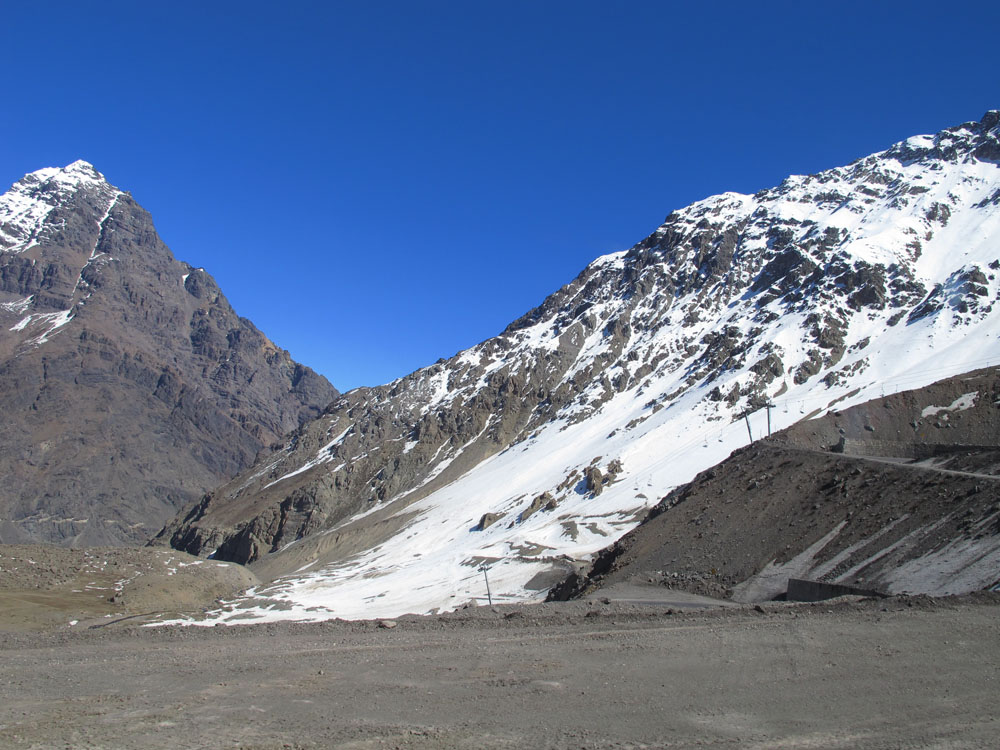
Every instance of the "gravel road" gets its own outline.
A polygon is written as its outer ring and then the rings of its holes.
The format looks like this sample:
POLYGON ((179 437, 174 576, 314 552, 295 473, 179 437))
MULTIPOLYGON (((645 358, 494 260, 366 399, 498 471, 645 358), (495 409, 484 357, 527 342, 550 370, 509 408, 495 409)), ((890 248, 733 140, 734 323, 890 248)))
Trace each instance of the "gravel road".
POLYGON ((474 610, 433 617, 408 617, 386 622, 341 622, 202 628, 113 627, 0 633, 0 748, 599 748, 720 746, 724 747, 965 748, 992 746, 1000 732, 995 708, 1000 676, 1000 597, 994 594, 939 601, 922 598, 798 605, 782 604, 667 614, 664 609, 592 602, 474 610))

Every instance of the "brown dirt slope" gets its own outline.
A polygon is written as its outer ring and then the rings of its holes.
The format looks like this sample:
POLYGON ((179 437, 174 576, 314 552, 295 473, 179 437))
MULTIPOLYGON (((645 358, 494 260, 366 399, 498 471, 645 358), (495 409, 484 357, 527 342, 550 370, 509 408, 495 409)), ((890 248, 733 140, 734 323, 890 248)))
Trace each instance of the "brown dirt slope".
POLYGON ((213 604, 216 599, 233 595, 255 584, 257 580, 249 570, 236 564, 204 560, 171 550, 116 548, 68 549, 46 545, 0 545, 0 630, 33 630, 74 625, 99 627, 154 612, 176 612, 198 610, 213 604))
POLYGON ((587 573, 573 576, 551 592, 554 599, 591 593, 620 582, 638 582, 747 601, 763 601, 783 595, 789 577, 828 581, 891 592, 946 594, 972 591, 1000 584, 1000 477, 995 475, 1000 458, 1000 379, 996 370, 982 370, 806 421, 744 449, 665 496, 639 527, 602 552, 587 573))

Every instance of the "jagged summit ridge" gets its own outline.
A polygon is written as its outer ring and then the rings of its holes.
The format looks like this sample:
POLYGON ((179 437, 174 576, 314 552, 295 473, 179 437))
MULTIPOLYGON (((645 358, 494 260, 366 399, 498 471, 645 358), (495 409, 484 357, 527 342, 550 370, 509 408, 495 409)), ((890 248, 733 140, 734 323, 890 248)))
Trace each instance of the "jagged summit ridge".
POLYGON ((22 351, 40 346, 73 319, 77 308, 85 303, 92 293, 89 279, 100 266, 114 260, 108 253, 99 251, 111 212, 123 192, 110 184, 89 162, 78 160, 63 168, 45 168, 28 174, 0 198, 0 253, 24 256, 16 260, 8 259, 2 271, 5 278, 1 293, 23 285, 33 289, 33 294, 0 302, 0 311, 26 314, 8 330, 22 334, 22 351), (62 261, 67 248, 62 248, 66 238, 74 236, 79 242, 70 250, 81 259, 85 253, 86 258, 71 286, 69 268, 62 261), (72 224, 80 220, 82 214, 89 215, 96 232, 91 246, 90 231, 81 234, 72 224), (41 274, 40 267, 50 276, 35 283, 24 279, 41 274), (62 215, 68 206, 75 206, 72 216, 62 215), (21 281, 11 279, 16 271, 21 281), (46 248, 58 248, 54 253, 46 248))
POLYGON ((89 183, 96 184, 107 183, 105 176, 97 170, 93 164, 83 159, 78 159, 64 167, 52 167, 40 169, 26 175, 24 179, 33 177, 41 181, 53 180, 67 184, 78 186, 89 183))
POLYGON ((85 189, 94 194, 95 207, 105 218, 114 201, 121 191, 110 185, 100 173, 89 162, 78 160, 62 168, 46 168, 27 174, 0 198, 0 252, 22 252, 43 242, 46 238, 38 235, 46 226, 46 220, 53 209, 65 202, 70 195, 85 189))
POLYGON ((1000 250, 1000 181, 997 117, 992 111, 979 121, 907 139, 882 152, 815 175, 796 176, 752 196, 725 192, 671 213, 654 233, 631 249, 599 258, 568 284, 492 339, 388 385, 344 394, 326 413, 252 470, 206 497, 162 536, 185 550, 249 562, 277 574, 305 570, 275 583, 271 593, 305 618, 308 606, 320 606, 317 616, 371 616, 452 606, 480 593, 476 564, 491 559, 502 595, 517 599, 533 598, 560 556, 586 557, 626 531, 656 499, 749 440, 741 414, 751 412, 751 430, 765 429, 763 404, 770 402, 773 428, 878 396, 883 389, 919 386, 1000 358, 1000 250))

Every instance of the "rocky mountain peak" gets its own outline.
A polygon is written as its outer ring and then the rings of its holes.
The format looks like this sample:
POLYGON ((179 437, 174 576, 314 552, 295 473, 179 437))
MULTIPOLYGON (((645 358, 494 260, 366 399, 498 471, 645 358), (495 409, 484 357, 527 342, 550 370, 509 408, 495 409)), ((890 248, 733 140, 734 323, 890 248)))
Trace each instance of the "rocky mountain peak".
POLYGON ((990 110, 984 114, 980 121, 970 121, 932 135, 913 136, 895 145, 884 153, 884 157, 895 159, 903 163, 924 160, 941 160, 955 163, 958 159, 969 159, 996 160, 1000 159, 1000 110, 990 110))
POLYGON ((28 174, 12 186, 10 190, 0 197, 0 253, 21 253, 33 247, 42 248, 50 244, 42 232, 55 232, 60 228, 59 211, 77 208, 86 213, 96 213, 96 218, 103 220, 121 191, 109 184, 95 168, 87 162, 80 160, 62 168, 46 168, 28 174))
POLYGON ((80 160, 62 168, 46 168, 27 175, 0 198, 0 403, 7 427, 0 437, 0 468, 9 479, 0 495, 0 541, 49 541, 97 544, 143 541, 182 505, 251 464, 258 452, 321 411, 338 393, 325 379, 299 364, 234 311, 210 275, 176 260, 157 234, 150 217, 129 194, 111 185, 91 164, 80 160))
POLYGON ((382 387, 348 392, 251 470, 212 492, 166 528, 159 538, 189 552, 254 563, 276 581, 271 593, 301 615, 378 616, 457 605, 478 590, 477 566, 489 562, 513 599, 534 598, 561 559, 589 556, 632 527, 654 501, 762 432, 876 397, 882 389, 925 384, 1000 359, 1000 168, 995 155, 996 127, 989 115, 981 121, 905 140, 882 152, 812 175, 793 176, 753 195, 723 192, 669 213, 661 226, 631 249, 598 258, 566 285, 493 338, 382 387))
POLYGON ((8 194, 3 195, 5 202, 11 200, 14 196, 21 195, 43 201, 51 205, 56 205, 58 196, 64 198, 68 192, 90 188, 108 188, 110 192, 122 192, 107 182, 104 175, 97 170, 90 162, 78 160, 64 167, 49 167, 30 172, 14 184, 8 194))
POLYGON ((81 187, 87 185, 95 185, 108 182, 103 175, 89 162, 81 159, 73 162, 64 167, 50 167, 37 170, 26 175, 15 186, 23 184, 35 184, 51 182, 64 185, 81 187))
POLYGON ((57 174, 64 175, 67 181, 75 179, 81 182, 106 182, 105 176, 97 170, 94 165, 87 161, 82 159, 78 159, 65 167, 57 170, 57 174))

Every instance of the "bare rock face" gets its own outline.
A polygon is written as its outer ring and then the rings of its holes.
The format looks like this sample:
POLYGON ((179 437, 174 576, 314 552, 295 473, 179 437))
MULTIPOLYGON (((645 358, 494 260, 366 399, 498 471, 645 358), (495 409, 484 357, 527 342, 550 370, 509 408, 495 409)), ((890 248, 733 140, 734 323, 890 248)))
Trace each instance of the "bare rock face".
POLYGON ((47 169, 27 175, 0 199, 0 408, 5 416, 0 436, 0 542, 51 542, 66 545, 142 543, 181 508, 253 463, 257 453, 316 415, 338 394, 324 378, 294 361, 248 321, 237 316, 210 275, 176 260, 157 235, 150 216, 128 194, 112 186, 89 163, 77 162, 63 169, 47 169))

